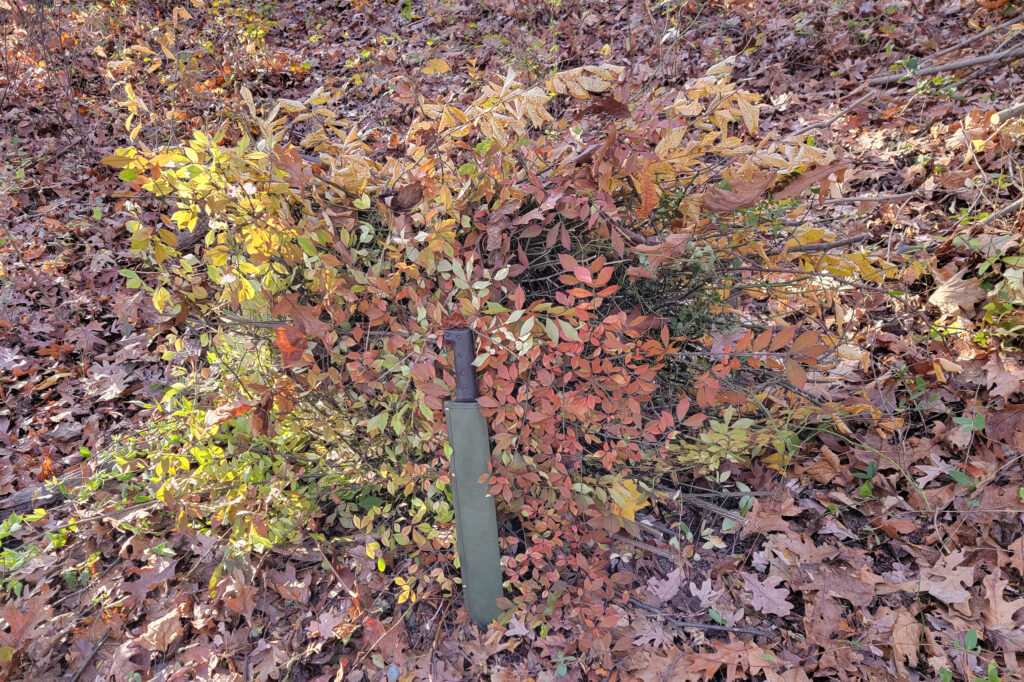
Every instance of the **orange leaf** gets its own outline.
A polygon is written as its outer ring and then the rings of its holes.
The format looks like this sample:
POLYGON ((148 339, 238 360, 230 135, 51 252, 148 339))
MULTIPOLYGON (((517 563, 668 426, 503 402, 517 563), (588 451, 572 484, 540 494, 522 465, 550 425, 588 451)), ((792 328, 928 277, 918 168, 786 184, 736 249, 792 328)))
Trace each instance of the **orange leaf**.
POLYGON ((256 405, 251 402, 236 401, 218 407, 207 412, 204 419, 205 425, 210 426, 222 423, 228 420, 246 413, 256 405))
POLYGON ((277 327, 275 331, 275 344, 279 350, 286 365, 296 363, 300 360, 306 349, 306 335, 301 332, 297 327, 286 325, 285 326, 277 327))
POLYGON ((797 388, 802 390, 806 383, 807 378, 805 370, 796 360, 790 358, 785 361, 785 373, 788 381, 797 388))
POLYGON ((792 342, 797 328, 796 326, 790 326, 782 329, 774 338, 770 346, 770 351, 777 351, 792 342))

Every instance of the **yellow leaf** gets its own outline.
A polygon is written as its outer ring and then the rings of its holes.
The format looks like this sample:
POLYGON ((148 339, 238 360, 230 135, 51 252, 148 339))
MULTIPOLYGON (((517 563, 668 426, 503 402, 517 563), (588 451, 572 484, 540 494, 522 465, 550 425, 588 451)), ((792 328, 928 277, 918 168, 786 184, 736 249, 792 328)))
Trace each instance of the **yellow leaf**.
POLYGON ((296 113, 306 111, 306 106, 301 102, 294 100, 283 98, 279 100, 279 107, 287 113, 296 113))
POLYGON ((722 61, 717 63, 708 69, 705 73, 709 76, 722 76, 731 74, 735 65, 736 57, 732 56, 722 61))
POLYGON ((737 104, 746 128, 752 134, 756 134, 758 130, 759 112, 759 106, 747 101, 743 96, 737 97, 737 104))
POLYGON ((448 72, 451 70, 449 65, 443 60, 435 58, 428 61, 427 65, 422 70, 424 74, 429 75, 448 72))
POLYGON ((153 293, 153 302, 154 306, 158 312, 163 313, 164 307, 170 302, 171 298, 170 292, 164 287, 160 287, 153 293))
POLYGON ((635 521, 635 512, 649 505, 645 495, 638 490, 636 481, 629 479, 615 482, 610 492, 612 500, 611 508, 612 512, 631 521, 635 521))

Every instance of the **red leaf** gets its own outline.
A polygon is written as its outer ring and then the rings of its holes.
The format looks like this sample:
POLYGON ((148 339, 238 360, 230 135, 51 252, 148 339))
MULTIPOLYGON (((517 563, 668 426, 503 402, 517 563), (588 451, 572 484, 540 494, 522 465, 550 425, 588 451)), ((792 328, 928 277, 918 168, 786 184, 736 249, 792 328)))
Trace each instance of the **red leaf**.
POLYGON ((589 269, 582 265, 578 265, 573 268, 573 273, 579 281, 585 284, 593 284, 593 279, 592 274, 589 269))
POLYGON ((783 328, 774 338, 770 346, 770 350, 774 352, 791 343, 795 335, 796 330, 796 326, 783 328))
POLYGON ((681 419, 685 417, 689 410, 690 406, 690 401, 688 397, 684 396, 678 403, 676 407, 676 413, 677 417, 681 419))
POLYGON ((689 418, 683 422, 683 425, 689 427, 699 427, 707 419, 707 415, 703 413, 697 413, 689 418))

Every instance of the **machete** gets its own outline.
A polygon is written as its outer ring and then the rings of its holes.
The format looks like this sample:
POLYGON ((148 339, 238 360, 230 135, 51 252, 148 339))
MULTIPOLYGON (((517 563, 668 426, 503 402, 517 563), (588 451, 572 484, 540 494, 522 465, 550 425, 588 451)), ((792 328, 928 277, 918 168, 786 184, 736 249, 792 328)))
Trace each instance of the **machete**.
POLYGON ((455 398, 445 402, 445 413, 452 454, 450 463, 453 482, 457 550, 460 560, 464 596, 469 614, 480 627, 485 628, 502 613, 495 601, 503 596, 495 501, 487 492, 488 463, 491 457, 490 440, 486 422, 479 409, 474 353, 473 333, 468 327, 444 330, 444 341, 453 345, 454 366, 456 381, 455 398))

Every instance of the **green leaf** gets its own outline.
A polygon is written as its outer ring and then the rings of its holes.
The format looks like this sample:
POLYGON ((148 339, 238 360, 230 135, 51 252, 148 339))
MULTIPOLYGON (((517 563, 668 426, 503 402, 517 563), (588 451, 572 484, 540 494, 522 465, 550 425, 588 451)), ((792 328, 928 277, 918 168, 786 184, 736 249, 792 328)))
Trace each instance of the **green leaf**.
POLYGON ((365 192, 358 199, 353 200, 353 206, 360 210, 365 210, 369 209, 371 201, 369 196, 365 192))
POLYGON ((978 645, 978 634, 976 630, 971 629, 964 635, 964 642, 965 650, 970 651, 974 651, 978 645))
POLYGON ((555 345, 559 342, 559 331, 558 326, 553 319, 549 317, 546 320, 544 324, 546 334, 555 345))
POLYGON ((870 481, 866 481, 858 488, 858 495, 862 498, 868 499, 873 496, 873 489, 872 485, 870 481))
POLYGON ((388 412, 381 412, 367 422, 367 430, 371 435, 380 433, 387 427, 389 418, 388 412))
POLYGON ((315 246, 309 238, 301 235, 297 240, 298 245, 306 255, 311 257, 316 255, 317 251, 315 246))
POLYGON ((971 477, 962 471, 955 469, 953 469, 946 472, 946 473, 952 480, 961 485, 970 485, 972 481, 971 477))

